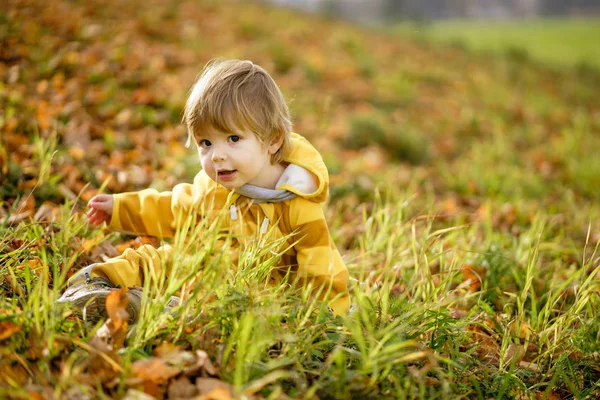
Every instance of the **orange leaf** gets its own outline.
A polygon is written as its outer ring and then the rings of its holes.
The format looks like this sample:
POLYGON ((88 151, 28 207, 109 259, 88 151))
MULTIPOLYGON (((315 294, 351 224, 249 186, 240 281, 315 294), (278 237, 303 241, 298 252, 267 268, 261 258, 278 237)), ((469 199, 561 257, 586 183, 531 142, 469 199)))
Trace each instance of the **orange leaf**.
POLYGON ((476 291, 480 289, 483 276, 484 272, 485 272, 485 268, 481 267, 477 267, 465 264, 461 269, 461 271, 465 280, 470 280, 470 287, 471 291, 476 291))
POLYGON ((76 160, 82 160, 86 156, 86 152, 83 148, 75 146, 71 146, 73 147, 69 147, 67 151, 69 155, 75 159, 76 160))
POLYGON ((113 338, 113 345, 115 349, 122 348, 128 327, 128 320, 129 316, 126 310, 127 304, 129 300, 127 294, 127 288, 122 288, 119 290, 115 290, 108 295, 106 301, 106 309, 110 319, 107 324, 113 338))
POLYGON ((17 213, 22 213, 29 212, 33 213, 36 204, 34 196, 30 193, 30 194, 21 199, 17 206, 16 210, 14 211, 17 213))
POLYGON ((149 359, 139 360, 133 363, 132 368, 135 376, 152 382, 163 382, 177 375, 180 371, 179 369, 169 366, 162 360, 158 358, 151 358, 149 359))
POLYGON ((519 323, 514 320, 509 323, 509 325, 510 331, 512 335, 516 336, 522 339, 525 339, 528 335, 533 333, 533 330, 526 321, 523 321, 519 323))
POLYGON ((8 338, 21 330, 20 326, 8 321, 4 321, 6 322, 0 322, 0 341, 4 340, 8 338))
POLYGON ((105 234, 101 233, 100 234, 90 239, 87 239, 83 241, 82 245, 83 249, 85 252, 89 252, 97 246, 104 239, 104 235, 105 234))
POLYGON ((200 397, 201 399, 212 400, 233 400, 232 393, 231 395, 231 390, 225 387, 217 387, 205 395, 200 397))
POLYGON ((233 392, 229 384, 220 380, 213 378, 197 378, 196 385, 201 395, 198 399, 209 400, 229 400, 233 398, 232 395, 233 392))

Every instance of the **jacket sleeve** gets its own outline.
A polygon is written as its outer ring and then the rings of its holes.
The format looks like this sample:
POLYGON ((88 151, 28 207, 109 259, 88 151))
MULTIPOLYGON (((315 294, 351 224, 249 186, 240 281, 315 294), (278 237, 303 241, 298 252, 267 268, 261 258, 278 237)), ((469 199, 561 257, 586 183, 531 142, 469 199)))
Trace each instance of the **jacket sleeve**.
POLYGON ((320 300, 327 300, 336 315, 345 314, 350 306, 350 299, 347 292, 349 277, 348 271, 330 235, 323 211, 320 205, 305 199, 296 199, 290 210, 290 222, 298 264, 298 277, 308 284, 312 283, 316 290, 322 290, 320 300))
POLYGON ((154 189, 148 189, 137 192, 128 192, 114 195, 113 213, 109 227, 116 230, 134 234, 162 237, 170 237, 174 236, 178 222, 181 218, 185 218, 189 213, 194 203, 198 203, 198 199, 203 196, 196 178, 194 184, 184 183, 176 185, 172 191, 159 192, 154 189))

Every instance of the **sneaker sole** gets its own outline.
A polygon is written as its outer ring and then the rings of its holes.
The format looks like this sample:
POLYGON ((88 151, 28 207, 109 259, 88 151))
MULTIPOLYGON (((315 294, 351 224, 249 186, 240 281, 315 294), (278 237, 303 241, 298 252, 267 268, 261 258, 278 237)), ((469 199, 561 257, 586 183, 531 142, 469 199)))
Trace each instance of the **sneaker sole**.
MULTIPOLYGON (((70 303, 77 313, 82 316, 85 321, 96 322, 102 319, 107 319, 109 316, 106 307, 106 301, 107 297, 110 292, 104 293, 92 293, 84 295, 75 299, 69 299, 68 303, 70 303)), ((136 323, 139 317, 137 309, 132 303, 130 298, 125 309, 129 315, 128 322, 130 324, 136 323)))

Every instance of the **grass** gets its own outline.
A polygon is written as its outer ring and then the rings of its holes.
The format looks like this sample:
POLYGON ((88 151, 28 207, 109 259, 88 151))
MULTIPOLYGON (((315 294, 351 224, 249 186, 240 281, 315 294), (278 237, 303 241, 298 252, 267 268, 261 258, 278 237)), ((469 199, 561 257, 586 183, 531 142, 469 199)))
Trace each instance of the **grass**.
MULTIPOLYGON (((435 229, 435 217, 420 218, 396 204, 407 202, 403 195, 391 194, 377 200, 372 211, 363 219, 364 232, 357 237, 359 256, 347 264, 360 283, 353 286, 354 311, 347 316, 335 319, 304 292, 292 291, 288 286, 265 286, 272 260, 257 252, 243 261, 237 273, 216 268, 228 260, 210 257, 215 231, 189 219, 174 241, 176 257, 168 279, 158 279, 158 287, 145 286, 145 293, 165 293, 153 302, 146 302, 142 317, 119 354, 120 375, 138 360, 146 358, 157 343, 184 344, 190 351, 220 349, 212 354, 223 379, 230 382, 239 393, 259 392, 263 395, 286 392, 293 397, 347 398, 356 397, 446 398, 458 395, 473 397, 513 397, 533 389, 559 388, 581 398, 594 393, 593 370, 589 370, 591 381, 581 381, 579 374, 592 365, 594 354, 589 340, 596 340, 599 281, 594 278, 600 270, 596 243, 592 254, 573 269, 567 280, 556 276, 562 272, 557 259, 573 249, 556 250, 545 238, 547 217, 537 216, 530 229, 511 240, 487 229, 491 216, 469 226, 452 224, 450 228, 435 229), (471 282, 463 281, 461 266, 469 259, 479 260, 481 291, 474 290, 471 282), (173 315, 162 313, 166 298, 183 288, 184 305, 173 315), (374 269, 365 266, 377 263, 387 267, 374 269), (569 287, 578 289, 570 295, 564 295, 569 287), (464 386, 469 377, 476 380, 464 386), (549 276, 557 283, 546 283, 549 276)), ((80 374, 92 373, 89 357, 76 349, 99 328, 83 324, 65 309, 53 307, 69 269, 83 253, 66 246, 74 240, 93 236, 83 219, 67 203, 61 209, 61 221, 51 225, 43 246, 40 242, 41 224, 27 224, 4 235, 3 246, 18 235, 26 244, 2 256, 2 274, 24 284, 18 289, 3 286, 3 324, 15 324, 21 329, 4 341, 3 358, 13 361, 13 369, 4 376, 9 388, 2 393, 18 397, 27 393, 18 386, 19 374, 46 374, 56 397, 73 387, 80 374), (68 367, 59 377, 52 374, 51 364, 64 361, 64 353, 72 353, 68 367), (20 352, 24 350, 42 353, 25 364, 20 352), (27 338, 36 338, 34 346, 27 338)), ((269 254, 272 247, 260 247, 262 254, 269 254)))
POLYGON ((596 73, 537 62, 536 56, 483 57, 456 47, 402 40, 393 36, 251 3, 204 2, 181 4, 155 2, 152 13, 168 16, 158 25, 150 14, 131 20, 136 4, 104 2, 97 7, 58 1, 48 9, 42 2, 1 12, 0 91, 0 300, 0 398, 124 398, 144 392, 158 398, 209 395, 208 376, 222 381, 231 397, 344 399, 351 398, 437 399, 458 398, 595 398, 600 392, 598 356, 600 292, 599 111, 596 97, 600 84, 596 73), (140 322, 126 333, 122 347, 101 341, 107 327, 87 322, 54 303, 75 271, 143 241, 87 225, 84 202, 99 191, 120 192, 153 186, 166 190, 193 177, 198 157, 183 147, 185 133, 177 121, 189 86, 206 60, 228 54, 251 58, 273 72, 293 110, 295 127, 322 151, 331 173, 331 196, 326 213, 332 235, 351 271, 353 311, 335 318, 304 289, 266 284, 275 244, 260 243, 243 253, 236 270, 228 268, 231 237, 193 218, 181 222, 180 233, 170 242, 176 250, 169 277, 143 283, 146 296, 140 322), (184 300, 171 314, 162 312, 169 297, 180 292, 184 300), (72 137, 88 144, 80 149, 72 137))
POLYGON ((597 18, 567 18, 565 19, 547 19, 484 21, 451 20, 422 23, 401 23, 392 29, 397 33, 418 39, 440 43, 457 45, 480 52, 529 58, 559 66, 600 68, 600 51, 597 45, 597 38, 600 34, 600 25, 597 18))

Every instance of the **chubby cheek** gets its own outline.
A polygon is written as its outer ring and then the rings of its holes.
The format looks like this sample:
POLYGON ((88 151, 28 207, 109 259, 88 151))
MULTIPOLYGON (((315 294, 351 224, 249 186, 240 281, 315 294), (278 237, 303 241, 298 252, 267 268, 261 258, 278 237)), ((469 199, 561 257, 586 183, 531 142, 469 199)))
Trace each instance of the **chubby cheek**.
POLYGON ((211 177, 214 177, 214 170, 210 161, 210 160, 205 157, 201 157, 200 160, 201 165, 203 170, 211 177))

